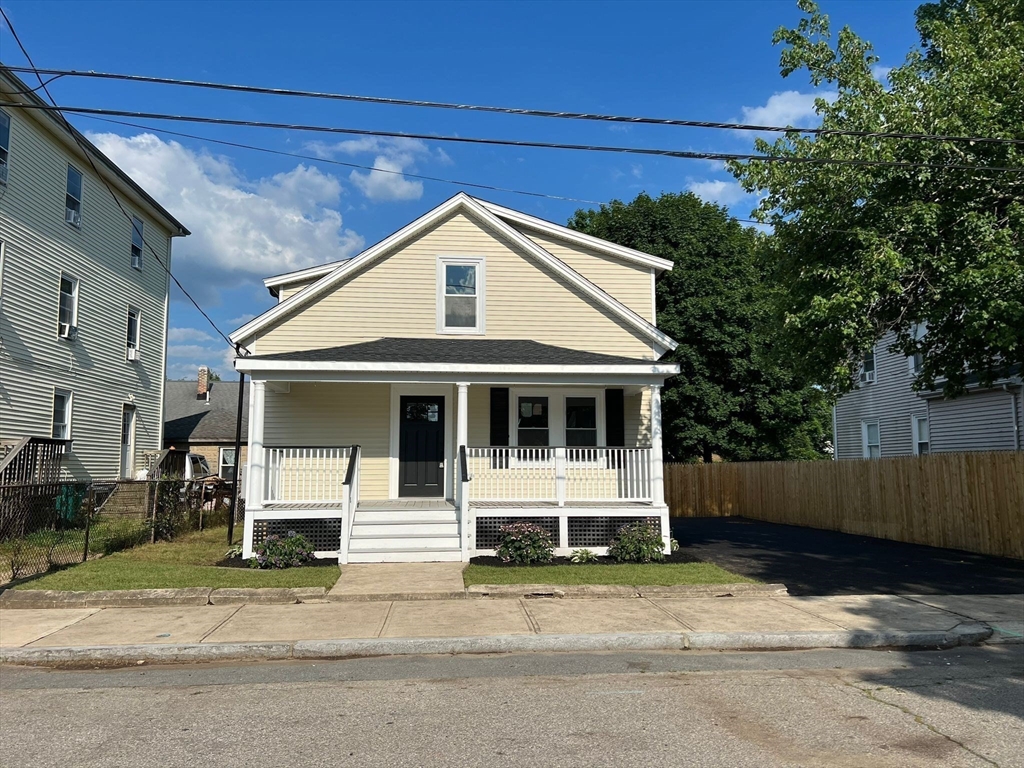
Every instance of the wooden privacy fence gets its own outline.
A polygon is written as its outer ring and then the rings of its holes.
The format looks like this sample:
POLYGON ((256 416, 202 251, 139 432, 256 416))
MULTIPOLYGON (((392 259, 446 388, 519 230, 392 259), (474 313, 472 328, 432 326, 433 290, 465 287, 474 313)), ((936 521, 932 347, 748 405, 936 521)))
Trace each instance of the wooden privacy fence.
POLYGON ((764 521, 833 530, 900 541, 1024 559, 1024 451, 994 453, 956 453, 871 460, 694 464, 666 463, 666 499, 673 517, 741 516, 764 521))

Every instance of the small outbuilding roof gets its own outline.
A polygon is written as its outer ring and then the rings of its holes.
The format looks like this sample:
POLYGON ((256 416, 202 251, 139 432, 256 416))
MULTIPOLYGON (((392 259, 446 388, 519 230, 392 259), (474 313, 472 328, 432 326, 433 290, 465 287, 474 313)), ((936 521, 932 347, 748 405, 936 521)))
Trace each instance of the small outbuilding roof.
MULTIPOLYGON (((235 438, 238 398, 238 382, 215 381, 210 383, 209 398, 197 395, 197 380, 167 381, 165 391, 165 420, 164 443, 169 444, 176 442, 202 443, 233 442, 235 438)), ((242 427, 243 442, 247 439, 248 401, 248 387, 243 398, 242 427)))

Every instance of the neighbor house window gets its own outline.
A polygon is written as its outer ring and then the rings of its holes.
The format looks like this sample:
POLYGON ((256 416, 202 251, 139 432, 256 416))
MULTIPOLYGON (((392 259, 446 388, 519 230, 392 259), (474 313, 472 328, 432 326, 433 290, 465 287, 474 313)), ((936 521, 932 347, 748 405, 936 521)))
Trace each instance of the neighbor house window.
POLYGON ((597 446, 597 400, 593 397, 566 397, 565 404, 565 444, 570 447, 579 446, 597 446))
POLYGON ((131 245, 131 267, 138 270, 142 270, 142 263, 144 242, 143 235, 143 221, 137 217, 132 216, 132 222, 131 245))
POLYGON ((862 422, 863 454, 863 458, 880 458, 880 433, 879 424, 876 420, 871 422, 862 422))
POLYGON ((913 441, 914 455, 925 455, 929 453, 929 424, 928 416, 912 416, 913 441))
POLYGON ((71 433, 71 417, 72 395, 70 391, 55 389, 53 397, 53 409, 51 437, 55 439, 66 440, 70 439, 71 433))
MULTIPOLYGON (((916 352, 909 357, 910 372, 914 375, 918 374, 922 370, 924 359, 924 355, 920 352, 916 352)), ((912 330, 912 334, 915 341, 919 341, 925 336, 926 328, 924 324, 914 324, 912 330)))
POLYGON ((69 165, 67 169, 66 200, 66 222, 76 227, 81 227, 82 199, 82 194, 83 180, 81 172, 69 165))
POLYGON ((234 469, 236 462, 236 454, 234 448, 220 448, 219 457, 219 461, 218 476, 229 481, 233 476, 234 469))
POLYGON ((126 349, 127 359, 131 360, 138 359, 138 355, 140 343, 140 310, 129 306, 127 313, 126 336, 126 349))
POLYGON ((0 110, 0 184, 6 184, 8 177, 9 152, 10 142, 10 117, 4 112, 0 110))
POLYGON ((438 318, 437 329, 439 333, 484 333, 483 277, 484 267, 483 258, 440 258, 438 264, 438 318))
POLYGON ((522 446, 550 446, 549 409, 549 397, 523 396, 517 399, 517 445, 522 446))
POLYGON ((78 280, 66 273, 61 273, 60 279, 58 333, 61 338, 73 338, 77 325, 78 280))
POLYGON ((875 355, 873 350, 866 353, 862 361, 859 379, 862 383, 875 382, 875 355))

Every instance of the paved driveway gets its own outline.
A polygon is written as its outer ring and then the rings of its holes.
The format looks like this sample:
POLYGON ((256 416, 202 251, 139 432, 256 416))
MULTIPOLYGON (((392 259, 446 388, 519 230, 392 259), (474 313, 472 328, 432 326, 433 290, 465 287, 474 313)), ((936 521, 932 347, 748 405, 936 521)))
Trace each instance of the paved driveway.
POLYGON ((1024 562, 963 552, 801 527, 767 523, 736 517, 724 518, 672 518, 672 533, 685 550, 700 558, 737 573, 764 581, 785 583, 793 595, 885 594, 1024 594, 1024 562))

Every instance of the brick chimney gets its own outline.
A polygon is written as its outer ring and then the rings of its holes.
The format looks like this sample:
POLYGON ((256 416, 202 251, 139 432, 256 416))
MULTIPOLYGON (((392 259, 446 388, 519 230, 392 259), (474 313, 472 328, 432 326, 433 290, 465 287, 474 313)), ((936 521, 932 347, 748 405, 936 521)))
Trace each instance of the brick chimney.
POLYGON ((209 387, 209 378, 210 370, 206 365, 198 367, 197 395, 197 399, 208 399, 209 387))

